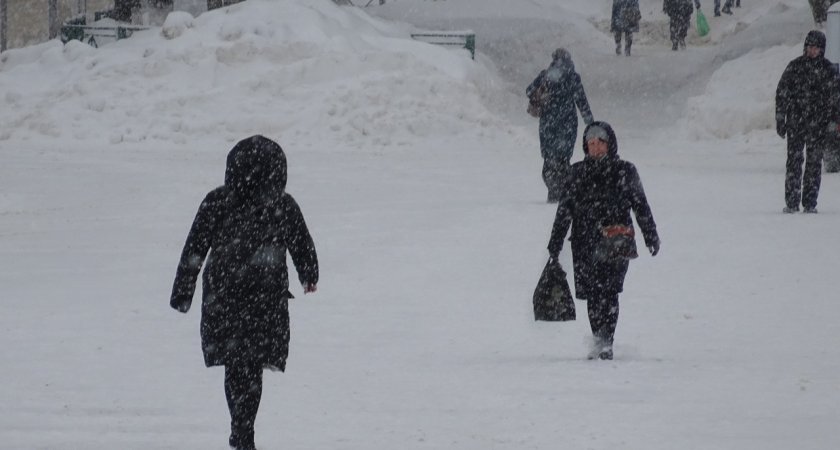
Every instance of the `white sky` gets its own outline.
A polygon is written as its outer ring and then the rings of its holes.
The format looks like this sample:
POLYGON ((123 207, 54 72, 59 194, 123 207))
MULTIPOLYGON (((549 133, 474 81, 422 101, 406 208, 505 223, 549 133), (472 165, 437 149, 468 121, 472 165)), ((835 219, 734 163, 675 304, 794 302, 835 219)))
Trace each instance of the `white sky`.
POLYGON ((199 342, 197 307, 184 317, 168 308, 168 296, 181 247, 200 199, 223 180, 225 155, 236 141, 257 132, 277 140, 287 152, 290 168, 288 189, 300 204, 316 242, 322 269, 318 293, 305 296, 293 281, 291 354, 286 374, 267 373, 256 436, 259 449, 457 449, 822 450, 840 448, 840 351, 836 343, 840 325, 836 280, 840 259, 840 178, 824 174, 818 215, 782 215, 785 143, 774 134, 772 113, 775 86, 787 61, 801 54, 803 37, 813 25, 805 1, 745 1, 732 17, 712 18, 710 0, 702 0, 713 32, 705 39, 691 35, 687 51, 671 53, 659 0, 642 0, 643 27, 631 58, 616 57, 605 27, 609 1, 394 0, 379 8, 342 8, 327 0, 252 0, 194 18, 171 14, 166 25, 99 48, 54 42, 0 54, 0 390, 0 449, 226 449, 228 425, 221 369, 204 369, 199 342), (554 209, 545 202, 536 122, 525 114, 524 88, 559 45, 571 49, 597 118, 613 123, 623 156, 638 166, 663 240, 661 255, 636 259, 627 276, 613 362, 586 362, 588 329, 584 303, 577 301, 578 321, 560 324, 533 323, 530 298, 544 262, 554 209), (429 45, 408 39, 415 27, 475 30, 479 54, 429 45))

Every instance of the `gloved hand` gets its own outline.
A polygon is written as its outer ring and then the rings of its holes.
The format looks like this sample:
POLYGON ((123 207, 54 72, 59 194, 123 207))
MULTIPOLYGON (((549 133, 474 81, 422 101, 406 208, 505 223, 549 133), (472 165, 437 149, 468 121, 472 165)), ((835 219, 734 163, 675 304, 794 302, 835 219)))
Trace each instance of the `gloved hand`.
POLYGON ((776 129, 779 136, 784 139, 786 135, 786 125, 785 116, 783 115, 777 115, 776 118, 776 129))
POLYGON ((170 302, 170 306, 174 309, 182 313, 187 313, 190 308, 192 300, 191 296, 178 295, 171 298, 170 302))
POLYGON ((648 245, 648 249, 651 255, 651 256, 655 256, 658 254, 660 247, 660 243, 658 240, 648 245))

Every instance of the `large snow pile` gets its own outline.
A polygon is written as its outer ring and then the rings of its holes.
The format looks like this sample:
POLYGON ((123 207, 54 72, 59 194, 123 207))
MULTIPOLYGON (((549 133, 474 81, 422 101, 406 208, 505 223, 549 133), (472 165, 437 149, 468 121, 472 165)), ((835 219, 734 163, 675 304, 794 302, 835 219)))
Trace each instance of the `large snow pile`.
POLYGON ((229 142, 254 133, 300 137, 325 134, 350 144, 391 144, 392 135, 424 136, 439 135, 501 126, 487 110, 482 97, 494 98, 497 81, 464 51, 456 51, 411 40, 407 28, 373 19, 356 8, 340 8, 329 0, 252 0, 192 18, 186 13, 173 13, 163 27, 137 33, 131 38, 96 49, 76 41, 63 45, 58 40, 29 48, 5 52, 0 63, 0 103, 0 140, 49 138, 119 142, 153 140, 179 144, 220 130, 229 142))

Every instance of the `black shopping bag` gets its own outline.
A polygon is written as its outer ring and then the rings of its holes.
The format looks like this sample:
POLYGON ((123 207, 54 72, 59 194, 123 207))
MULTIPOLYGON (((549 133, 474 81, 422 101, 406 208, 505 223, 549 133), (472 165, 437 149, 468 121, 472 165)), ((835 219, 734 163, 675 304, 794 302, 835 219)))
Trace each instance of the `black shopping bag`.
POLYGON ((566 278, 566 274, 559 262, 550 258, 543 271, 533 295, 534 316, 536 321, 570 321, 576 319, 575 304, 566 278))

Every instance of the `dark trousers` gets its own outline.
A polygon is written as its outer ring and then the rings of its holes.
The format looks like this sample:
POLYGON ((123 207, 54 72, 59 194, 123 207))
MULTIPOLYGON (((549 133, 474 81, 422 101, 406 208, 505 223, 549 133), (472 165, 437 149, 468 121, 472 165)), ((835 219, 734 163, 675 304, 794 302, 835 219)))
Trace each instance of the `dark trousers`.
MULTIPOLYGON (((628 31, 623 33, 625 41, 625 54, 629 55, 633 40, 632 33, 628 31)), ((621 45, 622 32, 615 32, 614 34, 616 46, 616 53, 618 54, 620 53, 621 45)))
POLYGON ((800 202, 805 209, 816 208, 821 179, 823 153, 826 142, 825 136, 820 136, 813 133, 789 134, 787 141, 787 154, 785 188, 785 200, 787 208, 798 209, 800 202), (803 160, 804 164, 804 172, 803 176, 803 160))
POLYGON ((260 403, 262 391, 262 380, 263 370, 262 366, 225 366, 225 392, 231 419, 231 445, 238 448, 254 448, 254 425, 260 403))
POLYGON ((597 343, 601 345, 612 345, 617 324, 619 312, 619 298, 618 294, 602 294, 593 297, 587 301, 588 316, 591 330, 597 343))
MULTIPOLYGON (((720 6, 721 1, 719 0, 715 0, 714 3, 714 12, 716 16, 720 15, 720 6)), ((733 0, 726 0, 724 4, 724 11, 729 11, 730 9, 733 5, 733 0)), ((740 0, 738 0, 737 6, 740 7, 740 0)))
POLYGON ((691 16, 684 17, 678 16, 673 16, 670 20, 670 38, 674 48, 678 45, 685 45, 685 40, 689 26, 691 16))
POLYGON ((563 186, 570 173, 570 161, 566 159, 544 159, 544 163, 542 171, 542 176, 545 184, 548 190, 548 202, 557 202, 560 198, 563 186))

